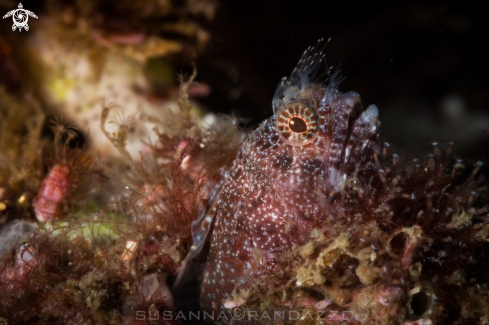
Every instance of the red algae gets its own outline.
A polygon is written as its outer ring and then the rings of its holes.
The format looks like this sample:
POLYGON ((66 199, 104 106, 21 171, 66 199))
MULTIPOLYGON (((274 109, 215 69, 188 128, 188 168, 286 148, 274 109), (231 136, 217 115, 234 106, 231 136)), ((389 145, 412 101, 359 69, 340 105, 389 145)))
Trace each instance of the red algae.
MULTIPOLYGON (((0 318, 10 324, 41 323, 141 323, 141 317, 176 311, 167 282, 176 276, 181 262, 191 246, 190 223, 197 218, 198 204, 203 200, 204 186, 211 187, 220 167, 231 163, 242 137, 234 119, 226 117, 219 118, 212 124, 203 126, 189 114, 190 104, 185 93, 180 98, 181 115, 166 117, 180 125, 180 131, 173 133, 161 133, 156 129, 160 142, 146 144, 147 149, 141 153, 141 160, 134 160, 125 149, 125 139, 129 128, 121 124, 117 133, 105 133, 126 160, 125 169, 114 179, 113 172, 100 157, 92 155, 85 149, 72 149, 68 145, 73 138, 70 127, 53 128, 55 135, 54 145, 45 147, 43 158, 47 172, 41 179, 30 206, 40 221, 49 221, 42 227, 26 235, 0 259, 0 318), (125 184, 118 190, 113 189, 121 180, 125 184)), ((113 106, 102 100, 101 129, 110 119, 109 113, 113 106)), ((193 82, 194 74, 189 80, 182 79, 182 92, 186 92, 193 82)), ((180 322, 162 319, 151 323, 176 324, 180 322)))
MULTIPOLYGON (((172 126, 162 131, 155 127, 157 141, 146 141, 138 159, 127 149, 127 139, 136 117, 117 120, 115 132, 106 129, 116 105, 101 100, 100 126, 103 133, 118 151, 120 157, 107 160, 84 149, 70 148, 75 132, 67 122, 55 123, 53 144, 44 145, 41 157, 29 159, 28 168, 38 181, 23 186, 0 179, 7 198, 24 198, 15 209, 9 200, 9 212, 34 220, 33 212, 43 226, 24 235, 0 260, 0 322, 11 324, 37 323, 42 324, 180 324, 189 319, 187 284, 202 281, 199 302, 206 312, 217 311, 211 322, 261 324, 392 324, 415 325, 444 324, 483 324, 489 322, 489 247, 489 197, 483 162, 470 163, 455 156, 452 143, 434 143, 431 153, 414 159, 399 154, 380 138, 378 111, 374 104, 364 110, 359 94, 339 92, 339 73, 319 72, 324 62, 321 45, 308 49, 291 75, 280 84, 273 99, 274 115, 245 139, 234 117, 218 117, 206 126, 191 115, 188 95, 196 74, 180 79, 179 112, 169 112, 160 118, 172 126)), ((145 40, 140 33, 127 33, 121 38, 117 32, 94 36, 100 42, 129 45, 145 40)))
POLYGON ((338 73, 320 72, 324 58, 321 39, 317 46, 306 50, 290 77, 282 80, 273 99, 274 116, 260 125, 241 146, 232 167, 221 170, 221 179, 193 227, 193 245, 182 266, 175 290, 180 290, 191 269, 199 265, 209 246, 204 268, 200 302, 203 310, 226 313, 217 323, 232 323, 233 319, 245 324, 275 323, 269 316, 278 311, 289 312, 280 322, 311 324, 333 323, 350 324, 443 324, 454 321, 476 324, 489 320, 488 274, 487 270, 489 211, 488 184, 482 171, 483 163, 468 164, 455 157, 451 143, 433 143, 432 153, 419 159, 400 157, 379 135, 378 109, 373 104, 364 111, 359 95, 353 92, 340 93, 337 88, 340 80, 338 73), (330 79, 329 85, 324 83, 326 76, 330 79))

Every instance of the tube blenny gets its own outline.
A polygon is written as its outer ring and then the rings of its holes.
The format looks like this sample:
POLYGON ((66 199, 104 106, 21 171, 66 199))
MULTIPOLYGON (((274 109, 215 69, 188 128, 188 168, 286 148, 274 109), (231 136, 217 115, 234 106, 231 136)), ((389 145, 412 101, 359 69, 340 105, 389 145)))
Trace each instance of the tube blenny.
POLYGON ((321 67, 326 64, 323 50, 325 43, 321 38, 315 47, 309 47, 304 53, 289 78, 283 78, 275 92, 273 99, 274 115, 259 126, 241 146, 232 167, 222 171, 220 183, 211 191, 208 207, 193 225, 194 245, 184 264, 182 270, 202 249, 206 241, 210 239, 210 248, 205 265, 201 294, 201 304, 204 309, 219 309, 233 305, 233 297, 246 282, 252 281, 258 270, 274 266, 280 254, 296 245, 302 245, 308 241, 310 230, 324 223, 325 218, 335 218, 337 205, 327 203, 334 199, 335 193, 342 191, 346 180, 359 170, 371 166, 374 162, 373 156, 379 149, 378 110, 374 104, 363 110, 360 96, 354 92, 340 93, 337 88, 340 81, 338 72, 332 73, 328 68, 320 75, 321 67))
MULTIPOLYGON (((399 157, 379 135, 378 110, 374 104, 363 110, 359 94, 352 92, 342 93, 338 90, 339 76, 328 69, 320 73, 325 61, 322 51, 324 42, 320 40, 317 45, 306 50, 291 75, 279 84, 272 102, 274 115, 263 123, 242 143, 232 167, 222 169, 219 177, 201 192, 202 202, 198 218, 192 225, 193 246, 181 266, 176 287, 185 279, 199 277, 189 271, 200 264, 203 276, 200 292, 200 302, 202 309, 225 314, 219 322, 228 323, 232 317, 244 324, 279 323, 274 312, 293 311, 308 323, 341 322, 345 324, 446 324, 446 320, 463 320, 468 324, 480 324, 479 310, 489 317, 489 271, 489 188, 483 162, 470 163, 455 157, 451 143, 433 142, 433 152, 418 158, 399 157)), ((300 319, 289 313, 284 319, 290 323, 300 319)))

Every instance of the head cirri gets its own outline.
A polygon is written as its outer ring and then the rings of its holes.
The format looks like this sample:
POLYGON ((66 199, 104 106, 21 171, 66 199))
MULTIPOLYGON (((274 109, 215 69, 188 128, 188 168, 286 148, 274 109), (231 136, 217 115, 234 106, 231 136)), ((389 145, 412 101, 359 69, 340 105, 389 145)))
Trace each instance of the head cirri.
POLYGON ((265 269, 273 267, 284 252, 308 241, 311 230, 328 222, 333 222, 339 211, 334 197, 343 191, 347 180, 355 177, 355 173, 374 164, 373 156, 379 149, 378 108, 373 104, 364 111, 359 94, 354 92, 340 93, 337 88, 340 81, 339 70, 331 74, 322 51, 326 43, 321 38, 315 46, 307 49, 289 77, 282 79, 274 95, 272 104, 274 115, 260 125, 241 146, 232 167, 222 171, 222 178, 213 189, 208 191, 212 197, 206 207, 202 207, 199 218, 193 225, 194 246, 182 266, 181 275, 192 259, 199 255, 207 242, 210 246, 204 267, 201 294, 201 306, 206 309, 221 309, 235 301, 236 294, 265 269))

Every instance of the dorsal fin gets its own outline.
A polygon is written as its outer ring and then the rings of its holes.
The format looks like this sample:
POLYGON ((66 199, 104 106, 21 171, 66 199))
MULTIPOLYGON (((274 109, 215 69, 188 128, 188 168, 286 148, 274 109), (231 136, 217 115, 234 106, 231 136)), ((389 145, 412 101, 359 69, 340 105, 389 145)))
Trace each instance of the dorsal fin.
POLYGON ((329 88, 337 89, 340 82, 345 79, 339 75, 342 69, 338 68, 332 73, 332 67, 328 67, 325 55, 323 52, 326 46, 331 39, 326 40, 323 38, 318 40, 315 46, 311 46, 305 50, 289 77, 282 78, 274 94, 273 101, 273 106, 275 114, 277 109, 289 90, 295 87, 299 91, 303 90, 307 84, 325 84, 329 79, 329 88))

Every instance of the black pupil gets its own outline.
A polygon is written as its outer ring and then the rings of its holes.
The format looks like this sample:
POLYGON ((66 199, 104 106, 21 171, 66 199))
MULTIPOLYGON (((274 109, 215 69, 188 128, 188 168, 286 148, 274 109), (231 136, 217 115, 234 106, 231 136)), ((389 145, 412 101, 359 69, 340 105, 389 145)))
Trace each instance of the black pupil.
POLYGON ((299 133, 307 131, 307 125, 303 119, 297 117, 293 117, 289 122, 289 126, 292 131, 296 133, 299 133))

